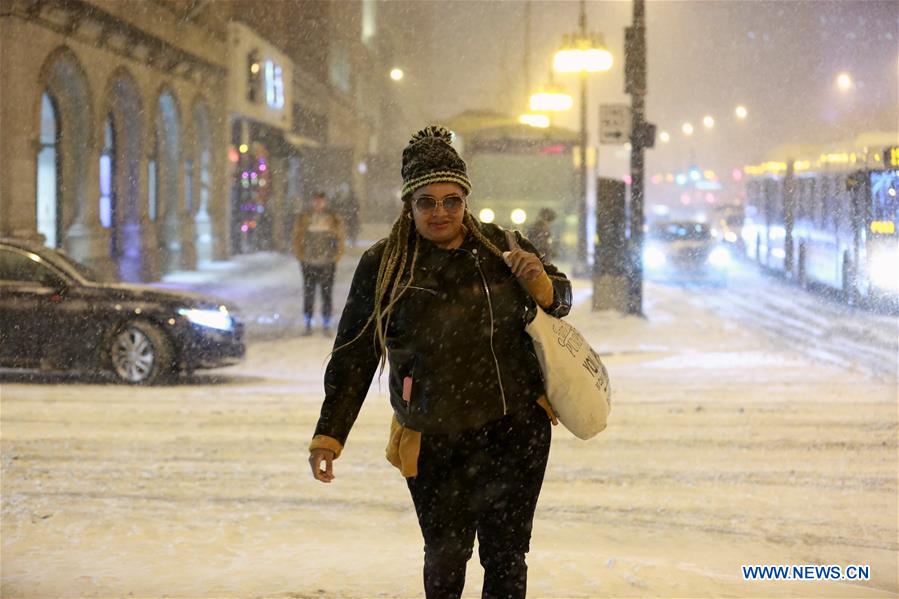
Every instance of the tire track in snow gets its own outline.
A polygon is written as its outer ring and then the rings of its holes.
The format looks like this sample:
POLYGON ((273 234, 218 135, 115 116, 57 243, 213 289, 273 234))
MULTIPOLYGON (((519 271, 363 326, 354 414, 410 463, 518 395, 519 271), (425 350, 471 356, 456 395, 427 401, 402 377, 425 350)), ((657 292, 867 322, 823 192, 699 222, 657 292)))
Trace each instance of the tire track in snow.
POLYGON ((762 329, 776 342, 799 352, 814 361, 853 369, 882 380, 896 380, 899 321, 828 302, 805 291, 755 273, 741 272, 734 280, 735 284, 726 289, 684 288, 684 294, 694 306, 710 309, 722 316, 762 329))

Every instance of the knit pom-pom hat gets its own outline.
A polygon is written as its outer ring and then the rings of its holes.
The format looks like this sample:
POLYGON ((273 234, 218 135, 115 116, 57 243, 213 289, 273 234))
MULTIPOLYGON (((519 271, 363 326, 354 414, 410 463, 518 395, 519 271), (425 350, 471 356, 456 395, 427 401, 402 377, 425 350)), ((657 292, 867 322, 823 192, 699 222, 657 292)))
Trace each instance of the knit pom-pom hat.
POLYGON ((418 188, 436 182, 450 182, 459 184, 467 194, 471 192, 471 182, 467 174, 466 164, 451 145, 452 133, 447 129, 438 125, 431 125, 414 134, 402 154, 402 167, 401 171, 403 180, 402 197, 406 198, 418 188))

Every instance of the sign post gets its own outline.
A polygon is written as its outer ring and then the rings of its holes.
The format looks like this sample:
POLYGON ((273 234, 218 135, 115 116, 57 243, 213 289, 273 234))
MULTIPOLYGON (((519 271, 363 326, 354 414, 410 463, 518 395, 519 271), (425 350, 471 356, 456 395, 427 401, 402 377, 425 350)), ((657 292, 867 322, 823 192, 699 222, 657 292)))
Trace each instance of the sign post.
POLYGON ((630 140, 632 128, 632 123, 631 108, 625 104, 602 104, 599 111, 600 135, 600 144, 624 144, 630 140))

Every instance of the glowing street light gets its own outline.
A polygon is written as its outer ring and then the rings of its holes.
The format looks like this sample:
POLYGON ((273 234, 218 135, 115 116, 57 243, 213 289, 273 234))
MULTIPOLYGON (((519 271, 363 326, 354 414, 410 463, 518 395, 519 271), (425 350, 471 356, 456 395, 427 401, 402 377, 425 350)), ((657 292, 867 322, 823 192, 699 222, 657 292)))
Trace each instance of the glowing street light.
POLYGON ((527 219, 527 213, 522 209, 516 209, 511 212, 510 217, 513 223, 517 225, 523 224, 527 219))
POLYGON ((681 129, 685 136, 691 136, 694 132, 694 127, 689 123, 687 122, 683 124, 681 129))
POLYGON ((852 87, 853 83, 850 74, 843 72, 838 75, 836 80, 836 84, 839 90, 843 92, 849 91, 852 87))
POLYGON ((529 114, 521 114, 518 119, 519 123, 538 128, 548 128, 550 125, 550 120, 548 116, 539 114, 529 114))
MULTIPOLYGON (((562 48, 553 56, 553 71, 560 73, 575 73, 580 75, 580 156, 585 157, 587 152, 587 77, 589 73, 608 71, 612 67, 613 59, 612 54, 605 45, 602 35, 587 31, 586 0, 581 0, 577 32, 563 36, 562 48)), ((587 215, 587 195, 588 165, 587 160, 581 160, 579 169, 578 210, 578 238, 575 271, 586 270, 588 254, 587 215)))
POLYGON ((566 37, 563 48, 554 55, 553 70, 560 73, 587 73, 608 71, 612 67, 613 61, 612 55, 605 45, 601 35, 594 34, 590 37, 584 38, 579 37, 573 38, 566 37))
POLYGON ((546 88, 531 95, 529 103, 529 107, 531 111, 563 111, 571 109, 573 105, 573 100, 572 96, 556 88, 546 88))
POLYGON ((743 120, 747 118, 748 112, 745 106, 739 104, 735 109, 735 114, 738 119, 743 120))
POLYGON ((390 72, 390 76, 393 81, 398 81, 402 80, 404 76, 404 72, 399 68, 393 68, 390 72))
POLYGON ((714 127, 715 121, 713 117, 709 115, 708 115, 703 118, 703 124, 706 129, 710 129, 714 127))
POLYGON ((479 213, 479 220, 484 223, 490 223, 494 222, 495 218, 495 213, 492 209, 488 208, 483 208, 479 213))
POLYGON ((659 138, 662 143, 668 143, 670 140, 670 136, 668 132, 664 131, 663 131, 659 133, 659 138))

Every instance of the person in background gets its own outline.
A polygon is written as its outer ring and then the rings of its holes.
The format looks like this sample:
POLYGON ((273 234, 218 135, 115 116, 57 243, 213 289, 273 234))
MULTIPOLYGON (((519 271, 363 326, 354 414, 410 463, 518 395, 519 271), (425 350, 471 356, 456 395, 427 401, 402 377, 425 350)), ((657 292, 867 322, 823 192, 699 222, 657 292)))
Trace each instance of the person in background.
POLYGON ((546 261, 550 261, 555 257, 553 243, 552 224, 558 215, 551 208, 542 208, 539 212, 538 218, 528 230, 525 236, 534 244, 542 258, 546 261))
POLYGON ((331 327, 333 288, 336 266, 344 251, 345 239, 344 225, 341 218, 333 211, 329 209, 327 197, 323 192, 316 192, 313 196, 310 210, 305 211, 298 216, 295 223, 292 238, 292 249, 301 266, 304 289, 304 301, 303 305, 305 326, 304 335, 310 335, 312 331, 316 288, 320 288, 321 300, 322 332, 327 335, 331 335, 331 327))
POLYGON ((547 463, 554 414, 546 398, 540 367, 525 327, 537 309, 561 317, 570 310, 571 287, 567 278, 548 262, 541 261, 530 241, 514 233, 520 247, 511 251, 504 228, 477 221, 467 206, 471 185, 465 163, 451 146, 451 132, 433 125, 414 134, 402 156, 402 207, 389 235, 364 252, 356 270, 325 375, 325 398, 310 447, 310 465, 315 479, 328 484, 334 479, 333 461, 340 456, 379 365, 389 361, 389 397, 394 412, 386 457, 406 479, 424 540, 424 586, 427 599, 457 599, 463 591, 467 565, 477 536, 484 574, 483 597, 521 599, 527 595, 527 554, 535 510, 547 463))

